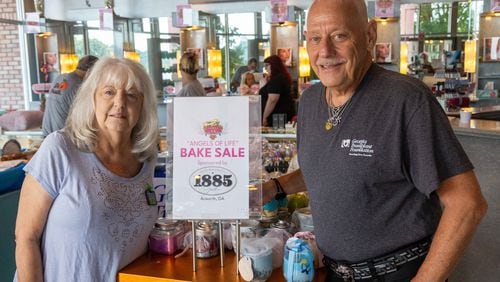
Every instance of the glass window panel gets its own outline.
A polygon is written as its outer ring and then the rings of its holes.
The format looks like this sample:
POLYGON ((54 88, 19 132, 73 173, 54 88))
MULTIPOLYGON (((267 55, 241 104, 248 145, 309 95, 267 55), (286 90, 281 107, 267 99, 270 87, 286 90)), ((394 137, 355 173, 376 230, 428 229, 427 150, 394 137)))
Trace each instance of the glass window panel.
POLYGON ((261 14, 261 24, 260 22, 262 29, 262 33, 263 37, 265 35, 269 36, 270 32, 270 30, 271 24, 266 22, 266 13, 263 11, 261 14))
POLYGON ((229 52, 230 72, 231 78, 239 66, 246 65, 248 56, 248 40, 256 38, 253 36, 229 36, 229 52))
POLYGON ((139 53, 140 55, 140 61, 147 71, 149 72, 149 60, 147 42, 150 37, 151 39, 151 34, 147 33, 134 33, 134 45, 135 51, 139 53))
POLYGON ((236 13, 234 14, 228 14, 228 23, 230 28, 229 33, 232 34, 255 34, 254 15, 253 13, 236 13))
POLYGON ((419 19, 420 27, 419 32, 425 32, 425 34, 446 34, 450 32, 450 28, 449 19, 451 16, 451 3, 433 3, 429 4, 421 4, 420 7, 419 19))
POLYGON ((73 37, 74 44, 75 50, 75 54, 80 58, 81 58, 86 55, 85 54, 84 38, 83 34, 74 34, 73 37))
POLYGON ((96 30, 90 29, 92 30, 88 30, 89 40, 89 54, 99 57, 108 56, 113 56, 114 54, 113 48, 114 42, 114 38, 113 31, 101 30, 96 30))

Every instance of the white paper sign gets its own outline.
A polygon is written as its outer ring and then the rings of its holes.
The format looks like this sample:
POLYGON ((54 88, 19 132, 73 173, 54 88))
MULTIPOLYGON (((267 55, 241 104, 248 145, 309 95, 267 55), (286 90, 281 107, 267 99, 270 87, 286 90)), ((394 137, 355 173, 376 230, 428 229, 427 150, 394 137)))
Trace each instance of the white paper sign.
POLYGON ((249 102, 248 97, 178 97, 174 99, 173 186, 173 219, 246 219, 249 215, 249 194, 248 190, 249 178, 249 102))

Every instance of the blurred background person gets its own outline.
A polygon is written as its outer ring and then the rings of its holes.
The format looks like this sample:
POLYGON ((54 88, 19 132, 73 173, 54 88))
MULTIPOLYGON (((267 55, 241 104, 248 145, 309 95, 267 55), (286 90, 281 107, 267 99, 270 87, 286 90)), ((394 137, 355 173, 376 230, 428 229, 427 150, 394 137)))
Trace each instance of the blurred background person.
POLYGON ((235 92, 238 86, 239 87, 240 86, 243 74, 248 71, 253 72, 257 69, 258 62, 256 58, 250 58, 248 61, 246 66, 240 66, 236 71, 232 79, 230 84, 232 93, 233 92, 235 92))
POLYGON ((264 64, 267 75, 267 82, 263 85, 259 91, 259 95, 261 95, 262 111, 262 126, 272 126, 272 114, 286 114, 287 121, 290 121, 295 114, 295 109, 294 102, 291 96, 291 76, 282 62, 279 56, 273 55, 264 59, 264 64))
POLYGON ((48 95, 46 95, 45 107, 45 111, 43 116, 42 127, 44 137, 53 132, 62 129, 68 116, 69 111, 77 92, 81 85, 86 74, 98 59, 96 56, 88 55, 81 58, 78 63, 76 69, 72 72, 59 75, 55 80, 49 91, 48 95))
POLYGON ((185 52, 182 56, 180 60, 180 69, 182 77, 182 89, 178 92, 176 96, 180 97, 185 96, 207 96, 204 88, 197 78, 197 74, 200 68, 199 64, 199 60, 198 56, 194 53, 190 52, 185 52))
POLYGON ((148 236, 158 215, 156 203, 147 197, 152 191, 153 176, 157 153, 157 140, 158 134, 156 108, 156 93, 152 82, 144 68, 132 60, 106 57, 99 60, 77 94, 64 129, 50 134, 45 138, 40 148, 24 169, 27 173, 21 192, 15 232, 16 246, 16 275, 13 281, 115 281, 117 272, 146 251, 148 236))
POLYGON ((254 73, 249 71, 249 72, 244 73, 243 78, 243 79, 239 88, 240 90, 240 94, 245 95, 253 95, 258 94, 259 86, 258 82, 255 79, 254 73))

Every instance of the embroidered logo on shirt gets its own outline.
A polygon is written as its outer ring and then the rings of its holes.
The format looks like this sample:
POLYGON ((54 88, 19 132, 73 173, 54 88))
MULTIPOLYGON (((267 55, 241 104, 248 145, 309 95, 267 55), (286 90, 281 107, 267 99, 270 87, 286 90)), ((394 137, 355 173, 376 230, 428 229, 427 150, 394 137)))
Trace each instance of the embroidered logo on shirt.
POLYGON ((341 148, 346 148, 350 147, 350 144, 351 140, 349 139, 343 139, 341 143, 341 148))
POLYGON ((372 144, 368 144, 368 141, 364 139, 343 139, 341 142, 341 148, 350 148, 349 153, 350 156, 371 157, 373 156, 374 152, 373 146, 372 144))

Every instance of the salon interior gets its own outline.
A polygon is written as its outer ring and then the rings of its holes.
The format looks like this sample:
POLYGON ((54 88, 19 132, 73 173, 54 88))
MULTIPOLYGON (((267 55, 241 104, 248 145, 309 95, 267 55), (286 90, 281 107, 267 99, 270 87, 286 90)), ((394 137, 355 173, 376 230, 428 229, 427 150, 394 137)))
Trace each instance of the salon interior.
MULTIPOLYGON (((53 82, 58 75, 75 70, 79 58, 89 54, 99 57, 110 56, 128 58, 142 64, 154 82, 158 103, 157 111, 161 138, 165 139, 167 103, 182 87, 178 62, 185 51, 196 50, 200 55, 198 78, 209 96, 242 96, 245 88, 230 85, 236 70, 252 58, 257 58, 257 67, 253 74, 257 82, 265 76, 264 58, 287 51, 285 65, 292 78, 291 94, 297 106, 304 90, 319 81, 310 66, 303 35, 309 6, 313 0, 254 0, 171 0, 167 1, 145 0, 2 0, 0 4, 0 141, 2 160, 0 169, 0 281, 10 281, 15 270, 13 237, 19 195, 24 173, 18 165, 30 159, 43 141, 41 128, 45 101, 53 82), (7 161, 19 160, 14 166, 7 161)), ((366 0, 368 16, 377 22, 378 39, 373 52, 374 63, 384 68, 422 80, 431 90, 447 115, 454 131, 473 163, 483 192, 489 204, 488 212, 449 281, 500 281, 500 180, 498 173, 500 166, 500 5, 496 0, 465 1, 445 0, 398 0, 392 1, 366 0)), ((117 281, 190 281, 192 261, 187 256, 182 264, 173 265, 169 258, 154 257, 163 264, 152 270, 151 256, 146 254, 120 273, 117 281), (171 274, 174 268, 179 274, 171 274)), ((262 150, 279 150, 283 145, 290 149, 290 160, 296 153, 294 126, 275 125, 261 132, 267 145, 262 150)), ((198 263, 198 276, 202 271, 220 278, 218 259, 212 258, 198 263)), ((269 281, 285 281, 280 273, 273 273, 269 281)), ((218 281, 237 281, 232 269, 228 269, 232 276, 218 281)), ((225 260, 231 268, 234 259, 229 255, 225 260)), ((160 153, 167 141, 159 141, 160 153)), ((263 152, 263 168, 269 163, 263 152)))

